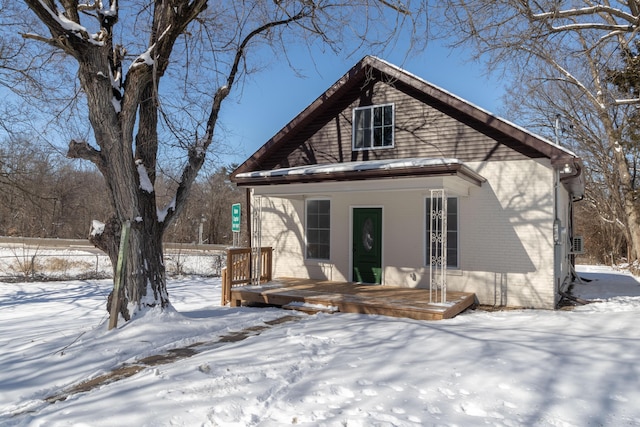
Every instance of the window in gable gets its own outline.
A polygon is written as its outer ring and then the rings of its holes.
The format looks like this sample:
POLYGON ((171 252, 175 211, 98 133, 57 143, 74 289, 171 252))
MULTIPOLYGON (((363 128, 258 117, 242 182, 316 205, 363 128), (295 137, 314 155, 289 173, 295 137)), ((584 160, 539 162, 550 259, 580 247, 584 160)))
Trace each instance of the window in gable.
POLYGON ((353 150, 361 150, 393 147, 394 143, 394 104, 381 105, 355 108, 353 112, 353 150))

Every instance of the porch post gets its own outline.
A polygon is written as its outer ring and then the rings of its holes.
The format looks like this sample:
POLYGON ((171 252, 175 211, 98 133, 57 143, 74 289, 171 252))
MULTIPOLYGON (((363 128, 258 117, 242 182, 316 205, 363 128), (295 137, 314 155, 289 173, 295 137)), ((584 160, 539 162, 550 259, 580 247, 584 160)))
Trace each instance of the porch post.
POLYGON ((262 200, 262 196, 255 196, 252 208, 252 225, 251 252, 251 283, 255 285, 260 284, 260 279, 262 270, 261 261, 262 263, 261 246, 261 222, 262 200))
POLYGON ((245 192, 246 206, 246 213, 245 218, 247 231, 248 247, 252 247, 252 234, 251 223, 252 201, 252 190, 248 187, 245 192))
POLYGON ((429 244, 430 302, 433 302, 433 293, 437 297, 437 292, 440 288, 441 303, 446 303, 446 280, 447 258, 447 198, 444 189, 431 189, 430 194, 429 231, 429 244))

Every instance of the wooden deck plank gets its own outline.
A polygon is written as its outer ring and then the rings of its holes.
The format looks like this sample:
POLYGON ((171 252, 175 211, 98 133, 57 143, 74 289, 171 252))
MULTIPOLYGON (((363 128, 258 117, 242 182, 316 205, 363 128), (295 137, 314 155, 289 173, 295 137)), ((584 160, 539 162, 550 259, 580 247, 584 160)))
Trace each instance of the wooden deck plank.
MULTIPOLYGON (((375 285, 367 285, 345 282, 318 281, 294 278, 281 278, 258 286, 244 286, 231 289, 231 303, 233 307, 244 303, 259 303, 280 306, 286 306, 292 303, 304 303, 314 305, 336 307, 340 312, 382 315, 396 317, 403 317, 421 320, 440 320, 454 317, 475 303, 475 294, 451 291, 447 292, 447 300, 445 304, 429 301, 429 290, 375 285)), ((434 295, 433 301, 440 301, 440 293, 434 295)))

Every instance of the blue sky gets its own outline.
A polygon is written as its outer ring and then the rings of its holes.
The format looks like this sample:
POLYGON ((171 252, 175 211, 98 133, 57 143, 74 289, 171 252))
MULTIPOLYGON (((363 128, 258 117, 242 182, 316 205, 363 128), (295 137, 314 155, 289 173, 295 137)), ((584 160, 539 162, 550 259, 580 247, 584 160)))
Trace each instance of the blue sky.
MULTIPOLYGON (((349 58, 338 56, 332 52, 314 54, 314 62, 307 52, 294 52, 291 57, 297 68, 305 77, 298 76, 286 62, 277 63, 249 77, 242 88, 226 101, 221 116, 222 124, 225 128, 224 144, 236 154, 222 157, 223 163, 241 163, 348 71, 362 57, 357 55, 349 58)), ((465 61, 468 56, 464 50, 452 50, 433 43, 429 44, 425 51, 405 60, 403 51, 380 57, 412 73, 489 111, 500 115, 504 85, 499 79, 487 77, 481 64, 465 61)))

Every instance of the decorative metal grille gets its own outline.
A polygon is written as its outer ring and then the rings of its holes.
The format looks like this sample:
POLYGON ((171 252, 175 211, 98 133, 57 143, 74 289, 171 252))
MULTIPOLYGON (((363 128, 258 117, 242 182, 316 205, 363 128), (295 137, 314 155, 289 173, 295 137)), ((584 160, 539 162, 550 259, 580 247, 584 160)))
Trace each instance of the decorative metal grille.
POLYGON ((447 198, 444 189, 432 189, 430 193, 429 234, 429 257, 430 287, 430 302, 434 302, 434 294, 436 300, 440 289, 440 302, 446 303, 446 289, 447 285, 446 280, 447 258, 447 198))

